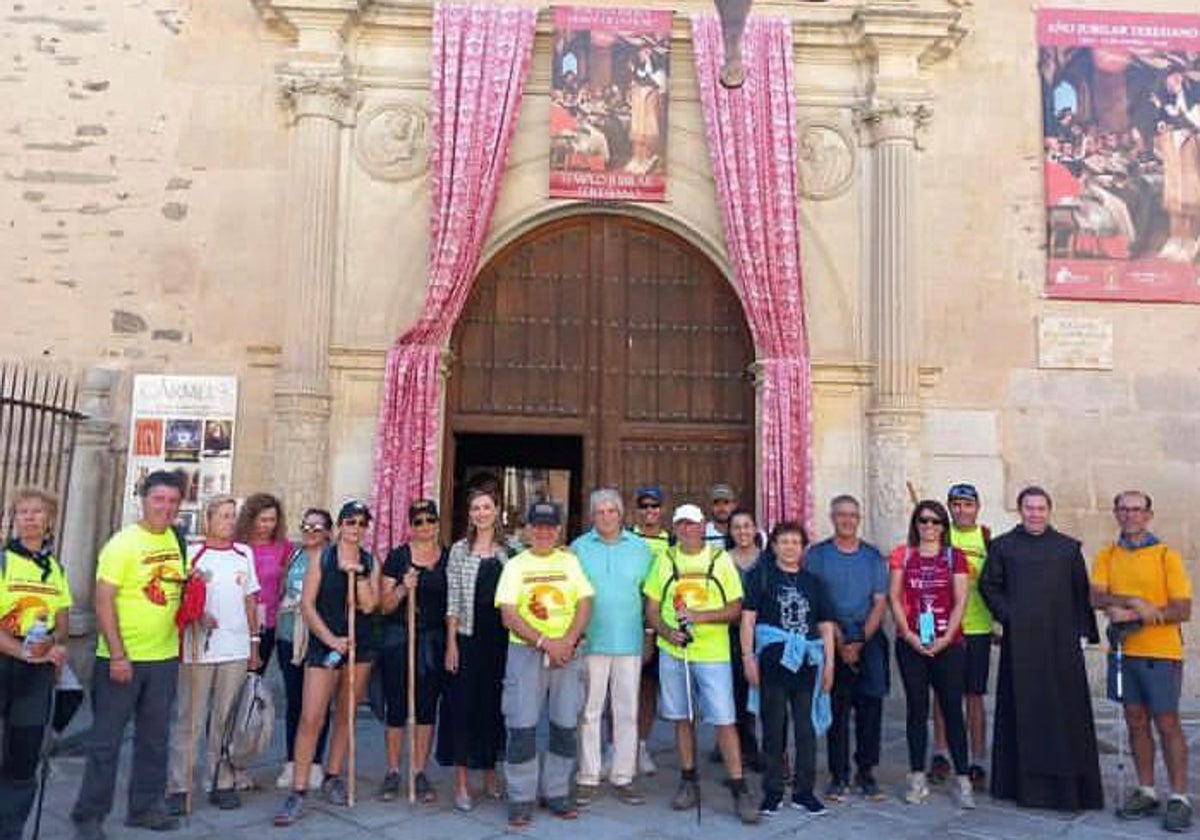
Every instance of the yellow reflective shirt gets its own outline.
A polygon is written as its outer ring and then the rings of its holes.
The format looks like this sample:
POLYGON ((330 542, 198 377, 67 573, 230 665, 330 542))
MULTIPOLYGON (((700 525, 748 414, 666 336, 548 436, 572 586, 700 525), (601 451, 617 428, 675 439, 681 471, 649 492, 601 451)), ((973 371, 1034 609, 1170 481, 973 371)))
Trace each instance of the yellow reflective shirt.
POLYGON ((653 536, 642 533, 639 527, 634 527, 633 532, 645 542, 650 549, 653 556, 654 561, 657 562, 663 558, 670 547, 670 541, 671 535, 666 529, 662 529, 658 534, 653 536))
POLYGON ((51 632, 55 627, 55 616, 58 611, 72 607, 72 598, 63 568, 54 556, 49 557, 50 569, 44 580, 42 569, 33 561, 19 552, 6 548, 4 573, 0 583, 0 628, 12 636, 24 637, 37 619, 43 618, 51 632))
POLYGON ((950 540, 952 546, 961 550, 966 555, 969 576, 968 587, 968 599, 962 621, 962 633, 971 635, 990 634, 992 630, 992 616, 977 587, 980 575, 987 558, 986 544, 983 526, 977 526, 971 531, 960 530, 951 525, 950 540))
MULTIPOLYGON (((165 661, 179 656, 179 639, 175 619, 180 601, 184 571, 178 538, 171 528, 157 535, 134 523, 112 536, 100 552, 96 580, 116 586, 115 605, 117 621, 126 656, 132 661, 165 661)), ((97 656, 107 658, 110 654, 105 634, 99 633, 97 643, 97 656)))
MULTIPOLYGON (((685 554, 677 544, 657 560, 643 587, 643 595, 659 603, 661 618, 671 629, 679 629, 674 605, 677 595, 688 609, 699 611, 717 610, 743 597, 741 578, 733 559, 723 550, 706 544, 697 554, 685 554)), ((730 662, 730 637, 728 624, 701 623, 692 628, 693 640, 688 647, 688 659, 693 662, 730 662)), ((683 650, 659 635, 657 644, 665 652, 678 659, 684 658, 683 650)))
MULTIPOLYGON (((557 548, 547 555, 538 555, 527 549, 505 563, 496 591, 494 602, 497 607, 504 605, 516 606, 518 613, 533 629, 551 639, 558 639, 565 635, 575 617, 577 601, 594 596, 594 590, 575 555, 565 549, 557 548)), ((509 638, 514 643, 527 645, 528 643, 510 631, 509 638)))

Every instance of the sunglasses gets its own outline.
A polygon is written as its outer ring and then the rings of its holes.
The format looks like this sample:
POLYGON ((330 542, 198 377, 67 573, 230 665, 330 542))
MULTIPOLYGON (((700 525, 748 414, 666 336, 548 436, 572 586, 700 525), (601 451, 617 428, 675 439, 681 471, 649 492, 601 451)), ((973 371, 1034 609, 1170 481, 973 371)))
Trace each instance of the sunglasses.
POLYGON ((935 517, 919 517, 916 522, 920 525, 944 525, 944 523, 939 519, 935 517))
POLYGON ((319 523, 305 523, 301 525, 301 531, 305 533, 317 533, 325 531, 326 529, 324 525, 319 523))
POLYGON ((413 519, 412 524, 415 527, 433 524, 437 524, 439 520, 434 516, 419 516, 413 519))
POLYGON ((661 509, 661 504, 657 502, 638 502, 638 509, 661 509))
POLYGON ((344 527, 348 526, 353 527, 367 527, 369 520, 357 518, 348 518, 350 519, 343 520, 341 524, 344 527))

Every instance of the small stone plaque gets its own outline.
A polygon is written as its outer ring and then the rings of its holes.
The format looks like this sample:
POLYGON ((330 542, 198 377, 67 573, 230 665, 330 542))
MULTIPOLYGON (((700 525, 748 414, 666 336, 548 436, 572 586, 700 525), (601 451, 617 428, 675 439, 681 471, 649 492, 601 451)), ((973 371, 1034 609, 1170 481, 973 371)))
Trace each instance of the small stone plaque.
POLYGON ((1109 370, 1113 369, 1113 326, 1111 321, 1104 318, 1048 315, 1041 317, 1039 324, 1038 365, 1044 369, 1076 369, 1109 370))

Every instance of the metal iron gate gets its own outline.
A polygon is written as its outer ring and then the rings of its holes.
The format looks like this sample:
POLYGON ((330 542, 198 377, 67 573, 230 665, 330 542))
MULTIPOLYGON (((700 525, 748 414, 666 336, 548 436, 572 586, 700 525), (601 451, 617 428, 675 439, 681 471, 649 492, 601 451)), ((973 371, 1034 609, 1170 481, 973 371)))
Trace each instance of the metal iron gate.
POLYGON ((9 495, 17 486, 34 485, 56 494, 60 501, 55 533, 61 546, 61 528, 67 504, 67 493, 78 423, 83 415, 77 410, 78 388, 72 376, 20 363, 0 363, 0 504, 4 504, 5 539, 11 528, 7 506, 9 495))

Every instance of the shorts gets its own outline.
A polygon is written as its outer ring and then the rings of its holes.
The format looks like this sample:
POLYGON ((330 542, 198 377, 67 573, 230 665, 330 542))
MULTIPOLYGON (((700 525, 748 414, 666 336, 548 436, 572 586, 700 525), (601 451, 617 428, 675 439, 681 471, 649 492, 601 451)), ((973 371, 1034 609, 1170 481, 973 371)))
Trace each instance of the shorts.
MULTIPOLYGON (((347 657, 343 657, 336 665, 331 666, 327 664, 327 657, 333 651, 314 635, 310 635, 304 661, 305 667, 315 667, 340 669, 347 663, 347 657)), ((357 641, 355 650, 356 664, 370 664, 376 657, 377 651, 373 641, 357 641)))
POLYGON ((991 633, 986 634, 972 634, 964 636, 966 650, 964 672, 964 693, 970 695, 986 695, 988 691, 992 643, 991 633))
MULTIPOLYGON (((416 704, 415 718, 418 725, 432 725, 436 722, 438 706, 444 692, 445 682, 444 658, 445 654, 445 635, 444 631, 419 634, 417 647, 415 700, 416 704)), ((389 727, 402 727, 407 724, 408 710, 407 674, 408 664, 407 644, 402 643, 398 645, 386 645, 382 647, 376 660, 381 682, 385 724, 389 727)))
POLYGON ((1109 653, 1107 688, 1109 700, 1121 702, 1125 705, 1138 705, 1147 707, 1152 714, 1172 713, 1178 711, 1182 685, 1183 665, 1181 661, 1158 658, 1124 656, 1123 661, 1123 698, 1117 700, 1115 656, 1109 653))
MULTIPOLYGON (((696 701, 695 711, 697 720, 716 726, 735 724, 737 718, 733 690, 732 670, 729 662, 693 663, 689 664, 693 694, 696 701)), ((664 720, 675 721, 688 720, 688 702, 684 661, 666 653, 661 653, 659 659, 659 714, 664 720)))

